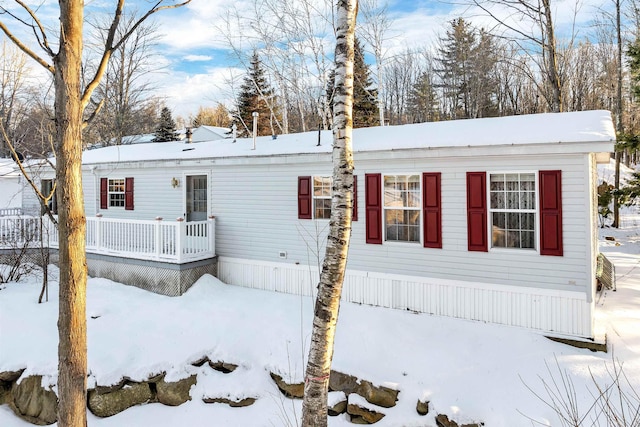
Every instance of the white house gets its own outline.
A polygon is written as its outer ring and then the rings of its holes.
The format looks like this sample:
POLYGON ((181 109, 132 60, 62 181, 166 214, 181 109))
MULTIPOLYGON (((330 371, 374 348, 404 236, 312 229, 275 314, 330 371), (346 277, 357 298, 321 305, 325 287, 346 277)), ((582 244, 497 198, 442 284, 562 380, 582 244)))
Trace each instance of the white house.
POLYGON ((10 159, 0 158, 0 215, 14 215, 22 213, 22 208, 23 184, 20 172, 14 160, 10 159))
MULTIPOLYGON (((529 328, 557 335, 593 338, 596 252, 596 162, 607 161, 616 138, 610 114, 606 110, 453 121, 358 129, 352 132, 356 180, 356 202, 343 299, 360 303, 529 328)), ((331 131, 259 137, 254 148, 252 139, 225 139, 189 144, 180 142, 109 147, 85 152, 83 160, 86 217, 114 221, 147 220, 162 223, 179 219, 183 227, 215 217, 215 249, 218 278, 230 284, 307 295, 315 293, 329 223, 331 188, 331 131)), ((198 234, 187 231, 182 240, 198 234)), ((198 262, 215 263, 214 258, 198 262)))

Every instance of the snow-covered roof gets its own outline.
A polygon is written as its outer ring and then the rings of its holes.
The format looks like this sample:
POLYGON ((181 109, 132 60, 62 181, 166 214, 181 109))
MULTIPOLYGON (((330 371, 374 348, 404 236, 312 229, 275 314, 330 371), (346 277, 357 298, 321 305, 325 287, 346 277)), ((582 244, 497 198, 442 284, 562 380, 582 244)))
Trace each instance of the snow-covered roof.
POLYGON ((16 178, 20 176, 20 173, 13 159, 0 159, 0 178, 16 178))
POLYGON ((227 138, 230 131, 230 129, 226 128, 210 126, 200 126, 192 130, 192 142, 200 142, 227 138))
MULTIPOLYGON (((477 147, 486 146, 572 143, 599 143, 591 152, 612 151, 615 133, 610 112, 601 110, 583 112, 551 113, 493 118, 474 119, 424 123, 398 126, 362 128, 353 130, 353 149, 356 153, 373 151, 459 147, 477 147)), ((184 141, 116 146, 87 151, 83 155, 83 164, 153 160, 168 160, 237 157, 249 157, 315 153, 331 153, 332 131, 320 131, 320 145, 318 145, 318 131, 304 133, 279 135, 274 139, 270 136, 256 138, 256 148, 252 150, 253 138, 226 139, 189 144, 184 141)))

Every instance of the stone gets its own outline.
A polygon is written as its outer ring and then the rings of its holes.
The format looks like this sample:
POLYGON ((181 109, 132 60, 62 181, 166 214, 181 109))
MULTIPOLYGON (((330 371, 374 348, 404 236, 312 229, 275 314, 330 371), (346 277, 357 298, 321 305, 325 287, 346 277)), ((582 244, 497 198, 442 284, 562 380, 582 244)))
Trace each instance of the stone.
POLYGON ((21 418, 33 424, 40 425, 49 425, 57 422, 57 404, 58 400, 56 395, 51 389, 47 390, 42 387, 42 376, 29 376, 18 382, 13 383, 11 390, 12 399, 10 405, 14 412, 21 418))
POLYGON ((203 366, 205 363, 209 362, 209 358, 207 356, 203 356, 203 357, 199 359, 192 363, 191 364, 192 366, 199 367, 203 366))
POLYGON ((418 400, 416 406, 416 410, 419 415, 424 416, 428 414, 429 410, 429 401, 426 401, 418 400))
POLYGON ((221 361, 214 362, 210 360, 209 361, 209 366, 213 369, 220 372, 227 374, 232 372, 236 370, 238 366, 238 365, 221 361))
POLYGON ((449 420, 447 415, 443 414, 438 414, 436 417, 436 425, 439 427, 458 427, 458 425, 456 422, 449 420))
POLYGON ((12 383, 8 382, 0 381, 0 405, 7 404, 12 400, 11 393, 12 383))
POLYGON ((280 375, 270 372, 270 375, 276 384, 281 393, 290 398, 296 398, 300 399, 303 398, 304 392, 304 382, 298 383, 294 383, 290 384, 284 381, 280 375))
POLYGON ((21 376, 24 371, 24 369, 20 369, 22 370, 14 371, 8 371, 0 372, 0 382, 7 382, 12 383, 16 381, 21 376))
POLYGON ((202 399, 204 403, 223 403, 228 405, 231 407, 246 407, 254 404, 257 399, 249 397, 250 398, 246 398, 239 400, 233 400, 226 398, 220 397, 215 398, 204 398, 202 399))
POLYGON ((345 395, 345 398, 337 401, 332 405, 328 407, 328 415, 331 416, 336 416, 345 413, 347 410, 347 400, 345 395))
POLYGON ((192 399, 189 393, 192 386, 196 384, 197 380, 196 374, 191 376, 175 382, 166 382, 163 378, 156 382, 156 395, 157 401, 165 405, 172 406, 178 406, 192 399))
POLYGON ((382 386, 375 386, 371 383, 367 381, 362 381, 358 388, 355 392, 366 399, 370 403, 386 408, 390 408, 395 406, 398 399, 398 391, 382 386))
POLYGON ((90 390, 88 394, 88 406, 90 411, 95 415, 99 417, 109 417, 121 412, 133 406, 143 404, 152 401, 154 397, 149 384, 145 382, 139 383, 127 383, 120 389, 102 393, 99 391, 105 389, 105 387, 90 390))
POLYGON ((356 393, 363 397, 370 403, 387 408, 394 407, 398 399, 398 395, 399 391, 382 386, 374 386, 371 382, 364 380, 360 381, 356 377, 336 371, 331 371, 329 382, 329 390, 334 391, 341 391, 347 394, 356 393))
POLYGON ((354 392, 358 389, 359 385, 358 380, 356 377, 332 370, 330 373, 329 384, 329 390, 334 391, 341 391, 348 395, 349 394, 354 392))
POLYGON ((360 422, 353 422, 355 421, 364 420, 368 424, 373 424, 381 420, 385 415, 382 413, 365 408, 358 405, 349 403, 347 406, 347 412, 351 417, 351 422, 360 424, 360 422))

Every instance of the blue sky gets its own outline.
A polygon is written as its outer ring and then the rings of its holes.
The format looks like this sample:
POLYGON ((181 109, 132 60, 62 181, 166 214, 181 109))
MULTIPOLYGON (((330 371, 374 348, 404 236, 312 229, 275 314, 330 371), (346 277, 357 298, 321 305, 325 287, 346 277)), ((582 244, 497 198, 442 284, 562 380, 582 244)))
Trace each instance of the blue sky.
MULTIPOLYGON (((187 7, 161 12, 153 18, 161 37, 156 62, 163 70, 150 76, 158 88, 157 95, 163 97, 176 116, 187 117, 196 112, 199 106, 214 106, 217 102, 230 103, 229 95, 226 90, 231 73, 241 73, 242 69, 222 36, 224 23, 222 18, 231 6, 245 11, 255 0, 193 0, 187 7)), ((445 30, 452 19, 462 16, 469 17, 477 27, 489 27, 494 24, 490 19, 474 13, 469 7, 451 2, 420 0, 388 0, 386 4, 391 25, 387 32, 389 53, 410 47, 430 47, 445 30)), ((584 34, 588 31, 596 6, 613 6, 613 0, 580 0, 580 8, 576 23, 578 30, 584 34)), ((577 3, 573 0, 560 0, 556 2, 556 24, 559 29, 571 27, 573 20, 573 10, 577 3)), ((28 5, 38 8, 39 16, 51 23, 55 23, 58 2, 51 0, 27 0, 28 5)), ((87 15, 97 8, 109 11, 113 9, 114 0, 86 0, 87 15)), ((143 11, 154 3, 150 0, 133 0, 126 3, 143 11)), ((0 5, 8 7, 15 3, 11 0, 0 0, 0 5)), ((0 14, 0 19, 10 25, 9 20, 0 14)), ((237 31, 237 35, 245 35, 244 31, 237 31)), ((379 5, 385 4, 385 0, 378 0, 379 5)), ((320 4, 325 0, 311 0, 320 4)), ((247 41, 243 41, 243 47, 248 47, 247 41)))

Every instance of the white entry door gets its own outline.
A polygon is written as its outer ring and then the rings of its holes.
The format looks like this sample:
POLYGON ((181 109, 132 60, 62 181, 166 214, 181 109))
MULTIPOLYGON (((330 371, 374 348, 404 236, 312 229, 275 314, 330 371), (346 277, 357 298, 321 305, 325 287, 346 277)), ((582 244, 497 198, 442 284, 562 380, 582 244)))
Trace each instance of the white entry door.
POLYGON ((186 221, 203 221, 207 219, 208 206, 207 195, 207 175, 188 175, 186 178, 186 221))

